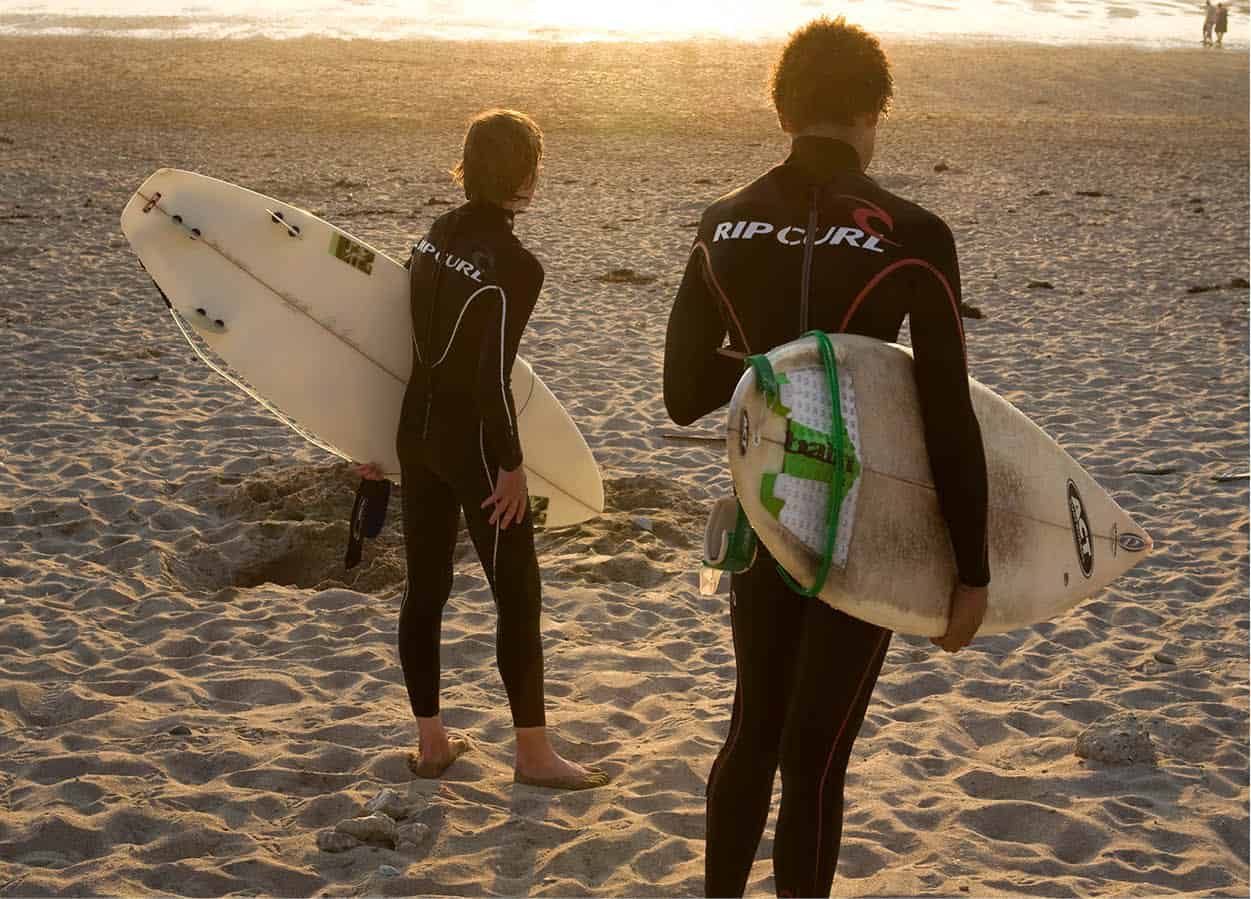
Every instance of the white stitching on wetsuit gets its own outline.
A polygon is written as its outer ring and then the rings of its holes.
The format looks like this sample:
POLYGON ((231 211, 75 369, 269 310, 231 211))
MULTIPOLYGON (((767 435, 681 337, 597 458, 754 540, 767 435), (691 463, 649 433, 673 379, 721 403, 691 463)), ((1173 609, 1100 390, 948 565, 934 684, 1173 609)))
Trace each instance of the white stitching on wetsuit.
MULTIPOLYGON (((494 494, 495 486, 486 457, 484 445, 484 423, 480 420, 479 437, 480 455, 490 489, 494 494)), ((500 526, 498 519, 495 526, 494 545, 492 555, 490 578, 494 580, 496 573, 496 561, 498 553, 498 546, 500 526)), ((494 588, 492 592, 494 599, 494 588)))
MULTIPOLYGON (((504 371, 507 306, 507 295, 505 290, 497 285, 488 285, 477 290, 467 299, 459 314, 448 342, 441 356, 429 368, 438 367, 446 358, 454 342, 464 315, 472 301, 485 291, 494 290, 498 292, 502 302, 500 333, 500 387, 510 436, 515 435, 515 425, 509 405, 504 371)), ((414 346, 418 356, 418 361, 424 363, 414 334, 413 338, 414 346)))

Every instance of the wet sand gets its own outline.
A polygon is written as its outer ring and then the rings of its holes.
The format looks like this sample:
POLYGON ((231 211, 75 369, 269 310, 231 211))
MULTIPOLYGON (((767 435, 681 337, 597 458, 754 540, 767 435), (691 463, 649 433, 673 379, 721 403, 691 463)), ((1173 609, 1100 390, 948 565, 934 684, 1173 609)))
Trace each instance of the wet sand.
MULTIPOLYGON (((0 38, 0 816, 0 896, 172 893, 188 895, 695 895, 702 889, 703 783, 727 729, 734 675, 726 597, 696 594, 698 547, 707 500, 730 489, 717 447, 669 439, 659 384, 665 319, 701 209, 785 156, 764 88, 773 46, 728 44, 612 45, 150 41, 0 38), (340 465, 284 428, 200 364, 184 344, 119 231, 118 215, 129 194, 158 166, 191 168, 306 206, 398 257, 458 195, 447 177, 468 115, 494 103, 530 110, 548 133, 541 197, 517 228, 547 266, 547 282, 522 350, 578 422, 604 469, 610 510, 598 521, 541 535, 549 716, 561 750, 613 773, 606 789, 560 796, 511 783, 511 728, 494 660, 494 608, 473 552, 462 544, 443 634, 445 720, 476 743, 442 782, 411 782, 403 760, 416 739, 393 644, 404 569, 396 519, 351 577, 339 567, 353 483, 340 465), (427 831, 415 847, 319 851, 316 838, 385 787, 398 791, 427 831), (596 280, 619 267, 657 279, 637 286, 596 280)), ((870 173, 948 219, 960 247, 965 299, 986 315, 967 324, 972 370, 1061 442, 1155 537, 1157 552, 1127 576, 1065 617, 946 656, 921 639, 895 637, 853 759, 836 895, 1246 895, 1248 888, 1248 480, 1248 434, 1248 289, 1227 286, 1248 276, 1247 53, 891 43, 899 94, 870 173), (1131 712, 1150 734, 1155 760, 1119 765, 1076 757, 1075 740, 1089 725, 1131 712)), ((749 886, 770 893, 771 820, 749 886)), ((691 432, 719 429, 712 415, 691 432)))

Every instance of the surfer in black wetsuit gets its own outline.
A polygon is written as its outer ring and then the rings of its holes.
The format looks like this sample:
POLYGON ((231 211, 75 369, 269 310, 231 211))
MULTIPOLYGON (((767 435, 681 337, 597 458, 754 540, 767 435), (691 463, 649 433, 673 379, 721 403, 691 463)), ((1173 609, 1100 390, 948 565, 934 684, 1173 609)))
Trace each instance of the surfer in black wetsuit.
POLYGON ((519 783, 577 790, 607 783, 606 774, 562 759, 550 745, 545 728, 543 663, 540 633, 541 587, 510 376, 520 340, 543 283, 544 269, 513 233, 514 214, 530 205, 542 152, 542 133, 528 116, 509 110, 489 110, 473 120, 466 134, 463 160, 453 174, 464 187, 468 202, 437 219, 410 257, 414 361, 396 440, 401 469, 408 579, 399 621, 399 650, 410 703, 419 727, 420 752, 410 757, 410 768, 420 777, 438 777, 469 746, 464 739, 450 739, 439 716, 440 620, 452 587, 454 550, 462 511, 498 608, 497 659, 510 705, 517 741, 515 776, 519 783))
MULTIPOLYGON (((896 340, 905 317, 909 320, 926 442, 941 510, 948 523, 959 576, 951 594, 949 628, 932 642, 953 653, 971 641, 985 614, 987 590, 987 482, 983 444, 969 395, 956 254, 951 231, 937 216, 886 191, 863 173, 873 155, 878 119, 887 110, 893 87, 889 64, 876 39, 857 27, 820 17, 791 36, 773 73, 772 93, 782 129, 794 138, 787 161, 713 204, 704 215, 668 324, 663 391, 671 418, 684 425, 726 404, 743 371, 742 356, 767 351, 814 328, 896 340)), ((730 604, 738 677, 729 735, 710 772, 707 793, 706 895, 742 895, 767 817, 776 769, 781 765, 783 784, 773 855, 776 890, 786 896, 829 895, 841 837, 844 774, 892 633, 789 590, 763 546, 753 568, 733 577, 730 604)))

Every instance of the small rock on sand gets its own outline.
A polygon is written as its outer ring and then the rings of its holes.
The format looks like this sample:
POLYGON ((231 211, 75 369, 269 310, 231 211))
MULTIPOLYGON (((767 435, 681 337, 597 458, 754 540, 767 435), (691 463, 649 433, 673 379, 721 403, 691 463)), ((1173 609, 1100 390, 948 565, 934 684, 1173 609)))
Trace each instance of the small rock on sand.
POLYGON ((348 851, 360 845, 359 841, 349 834, 337 831, 326 830, 317 834, 317 846, 322 851, 336 853, 348 851))
POLYGON ((1030 289, 1044 289, 1051 290, 1055 289, 1054 285, 1051 282, 1043 280, 1032 280, 1026 285, 1030 289))
POLYGON ((1080 757, 1115 765, 1154 764, 1156 759, 1154 747, 1145 728, 1132 712, 1120 712, 1100 720, 1087 727, 1076 739, 1075 754, 1080 757))
POLYGON ((628 268, 617 268, 596 277, 598 281, 609 283, 619 283, 640 285, 654 282, 657 277, 640 273, 628 268))
POLYGON ((414 850, 430 836, 430 827, 417 821, 400 825, 397 830, 397 850, 402 851, 409 851, 414 850))
POLYGON ((397 829, 394 821, 385 815, 375 813, 365 817, 348 819, 341 822, 335 827, 337 832, 355 837, 358 841, 383 844, 395 846, 397 829))
POLYGON ((408 803, 396 792, 390 789, 384 789, 369 801, 365 806, 366 811, 373 813, 380 813, 396 821, 401 820, 408 816, 410 812, 408 803))

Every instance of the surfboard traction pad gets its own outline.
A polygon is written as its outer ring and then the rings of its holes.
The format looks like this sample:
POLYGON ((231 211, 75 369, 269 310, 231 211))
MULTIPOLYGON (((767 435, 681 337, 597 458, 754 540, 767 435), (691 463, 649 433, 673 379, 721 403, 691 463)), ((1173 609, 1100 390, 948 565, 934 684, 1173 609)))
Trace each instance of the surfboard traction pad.
MULTIPOLYGON (((776 376, 779 394, 772 410, 787 419, 787 444, 782 471, 762 475, 760 490, 761 503, 776 519, 819 559, 824 553, 833 468, 830 463, 789 450, 792 439, 826 443, 832 442, 833 413, 827 376, 822 367, 805 367, 778 372, 776 376)), ((857 501, 860 490, 859 463, 853 461, 850 482, 842 500, 831 565, 841 569, 846 567, 855 525, 857 501)), ((841 368, 838 379, 839 399, 846 438, 854 449, 854 460, 863 458, 854 388, 846 368, 841 368)))

